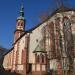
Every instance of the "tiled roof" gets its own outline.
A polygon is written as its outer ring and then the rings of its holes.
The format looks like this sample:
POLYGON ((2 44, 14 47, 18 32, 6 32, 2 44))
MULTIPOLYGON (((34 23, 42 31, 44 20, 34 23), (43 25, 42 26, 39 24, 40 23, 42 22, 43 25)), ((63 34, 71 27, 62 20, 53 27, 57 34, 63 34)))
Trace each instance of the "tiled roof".
POLYGON ((37 52, 41 52, 45 53, 47 51, 43 51, 45 50, 39 45, 37 45, 37 46, 33 52, 33 53, 37 52))

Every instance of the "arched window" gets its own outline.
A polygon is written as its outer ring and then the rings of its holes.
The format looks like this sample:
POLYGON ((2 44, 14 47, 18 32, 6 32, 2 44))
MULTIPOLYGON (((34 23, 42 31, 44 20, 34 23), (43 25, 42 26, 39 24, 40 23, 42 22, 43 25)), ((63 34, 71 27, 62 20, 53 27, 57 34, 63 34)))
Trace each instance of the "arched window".
POLYGON ((23 22, 22 21, 21 26, 23 26, 23 22))
POLYGON ((22 50, 22 54, 21 59, 22 57, 21 62, 23 64, 27 63, 26 62, 26 57, 27 59, 26 52, 25 50, 22 50))
POLYGON ((71 28, 70 19, 69 18, 65 16, 63 19, 64 23, 64 30, 66 31, 70 29, 71 28))
POLYGON ((17 22, 17 26, 21 25, 20 24, 20 22, 17 22))
POLYGON ((18 63, 18 49, 16 52, 16 60, 15 61, 17 65, 18 63))
POLYGON ((71 28, 70 19, 69 18, 65 16, 63 19, 64 23, 64 24, 63 28, 64 32, 65 41, 71 41, 71 36, 72 38, 71 34, 72 36, 71 28))
POLYGON ((35 62, 39 63, 40 61, 40 57, 41 56, 37 55, 37 60, 36 58, 37 61, 35 62))
POLYGON ((35 62, 37 62, 37 53, 35 53, 35 62))
POLYGON ((64 37, 65 43, 64 41, 65 47, 65 52, 67 52, 69 54, 66 56, 70 55, 71 57, 71 53, 73 56, 73 50, 72 52, 74 44, 73 43, 73 36, 71 28, 71 25, 70 18, 66 16, 63 18, 64 24, 63 28, 64 32, 64 37))
POLYGON ((44 56, 45 55, 41 54, 42 63, 44 63, 44 56))

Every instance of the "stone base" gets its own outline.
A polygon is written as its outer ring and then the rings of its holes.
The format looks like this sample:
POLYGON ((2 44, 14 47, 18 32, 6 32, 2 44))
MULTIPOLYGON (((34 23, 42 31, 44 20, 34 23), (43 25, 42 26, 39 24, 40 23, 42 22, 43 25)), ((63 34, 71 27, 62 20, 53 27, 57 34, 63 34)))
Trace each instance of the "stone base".
POLYGON ((18 71, 14 70, 11 70, 11 72, 20 73, 18 74, 23 74, 23 70, 16 70, 18 71))
POLYGON ((42 72, 38 71, 34 71, 36 72, 32 72, 32 75, 47 75, 47 72, 43 71, 42 72))

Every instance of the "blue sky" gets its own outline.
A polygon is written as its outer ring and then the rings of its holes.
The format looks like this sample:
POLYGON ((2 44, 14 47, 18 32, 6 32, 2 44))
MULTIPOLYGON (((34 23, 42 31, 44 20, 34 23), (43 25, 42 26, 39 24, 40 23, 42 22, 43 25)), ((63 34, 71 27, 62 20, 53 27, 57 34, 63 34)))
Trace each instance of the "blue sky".
MULTIPOLYGON (((16 27, 16 19, 19 15, 20 7, 21 4, 21 0, 0 0, 0 45, 6 48, 11 48, 13 43, 14 33, 14 31, 16 27)), ((56 9, 57 5, 56 1, 59 1, 57 0, 24 0, 24 8, 25 14, 26 24, 26 28, 25 29, 27 30, 34 27, 36 25, 40 22, 40 16, 45 13, 47 13, 55 10, 53 9, 56 9)), ((66 6, 70 8, 75 8, 75 0, 63 0, 65 5, 66 6)))

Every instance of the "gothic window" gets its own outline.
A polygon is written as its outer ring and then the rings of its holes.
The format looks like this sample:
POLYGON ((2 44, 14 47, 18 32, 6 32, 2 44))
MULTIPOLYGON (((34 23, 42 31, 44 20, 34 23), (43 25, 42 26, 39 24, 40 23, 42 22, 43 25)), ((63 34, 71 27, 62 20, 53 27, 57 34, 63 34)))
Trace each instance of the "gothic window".
POLYGON ((37 53, 35 53, 35 62, 37 62, 37 53))
POLYGON ((36 62, 39 63, 40 61, 40 56, 38 55, 37 54, 37 58, 36 62))
POLYGON ((16 60, 15 61, 17 65, 18 62, 18 49, 16 52, 16 60))
POLYGON ((63 29, 64 27, 63 31, 64 29, 64 34, 65 46, 65 50, 68 54, 67 57, 68 55, 71 56, 71 53, 73 57, 73 51, 72 53, 73 47, 73 42, 72 33, 70 20, 68 17, 64 17, 64 25, 63 29))
POLYGON ((22 57, 21 62, 22 64, 26 63, 26 54, 25 50, 22 50, 22 55, 21 59, 22 57))
POLYGON ((23 65, 23 49, 22 51, 21 62, 23 65))
POLYGON ((68 18, 64 18, 64 31, 68 31, 71 27, 70 20, 68 18))
POLYGON ((47 25, 43 27, 41 33, 42 31, 43 41, 42 39, 43 43, 43 49, 47 51, 48 49, 49 44, 50 40, 49 42, 50 38, 49 28, 48 25, 47 25))
MULTIPOLYGON (((43 44, 44 48, 43 46, 44 50, 48 51, 47 52, 49 58, 50 57, 50 53, 53 52, 54 48, 55 42, 54 43, 55 40, 54 35, 55 37, 54 30, 54 25, 53 21, 47 24, 47 25, 43 27, 41 33, 42 31, 43 39, 43 44)), ((54 54, 55 53, 53 53, 53 54, 54 54)))
POLYGON ((68 17, 64 17, 64 31, 65 41, 68 40, 68 41, 71 40, 71 26, 70 21, 68 17))
POLYGON ((41 56, 42 63, 44 63, 44 55, 42 53, 41 56))

